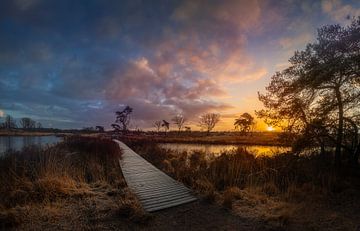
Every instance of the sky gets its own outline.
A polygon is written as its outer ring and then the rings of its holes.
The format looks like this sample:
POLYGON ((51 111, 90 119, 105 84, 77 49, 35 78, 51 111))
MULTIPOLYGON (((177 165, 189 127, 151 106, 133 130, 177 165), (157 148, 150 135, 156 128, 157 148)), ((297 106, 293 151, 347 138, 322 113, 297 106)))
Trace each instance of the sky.
MULTIPOLYGON (((348 25, 353 17, 360 16, 360 1, 332 0, 315 1, 311 0, 273 0, 235 0, 224 0, 214 1, 192 0, 177 1, 173 0, 154 1, 138 0, 123 1, 117 0, 10 0, 2 0, 0 10, 0 117, 10 115, 16 118, 29 117, 41 122, 44 127, 65 128, 80 128, 99 125, 109 128, 115 119, 114 112, 129 104, 133 109, 131 128, 152 129, 154 120, 169 120, 177 114, 183 114, 188 120, 187 124, 195 129, 199 116, 208 112, 221 113, 221 120, 215 130, 232 130, 235 118, 245 112, 251 113, 262 108, 256 93, 264 91, 273 74, 289 66, 288 60, 296 50, 302 50, 306 44, 315 40, 317 28, 330 24, 348 25)), ((264 129, 265 125, 259 121, 258 130, 264 129)))

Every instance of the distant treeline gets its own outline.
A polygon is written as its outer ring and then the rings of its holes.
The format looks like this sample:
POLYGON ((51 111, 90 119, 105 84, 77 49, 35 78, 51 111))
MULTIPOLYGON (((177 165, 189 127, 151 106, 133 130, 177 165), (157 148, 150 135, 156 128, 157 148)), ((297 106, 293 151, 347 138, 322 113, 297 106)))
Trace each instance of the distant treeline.
POLYGON ((0 123, 0 128, 3 129, 15 129, 20 128, 26 130, 37 129, 41 129, 43 128, 41 123, 34 120, 28 117, 24 117, 20 119, 18 120, 20 121, 15 120, 12 116, 8 115, 6 117, 5 115, 4 121, 0 123))
POLYGON ((85 127, 81 129, 66 129, 50 128, 46 128, 39 122, 32 119, 28 117, 24 117, 17 120, 13 117, 9 115, 7 115, 1 120, 0 118, 0 129, 5 130, 17 130, 36 131, 47 132, 58 133, 62 132, 63 133, 68 133, 89 132, 104 132, 104 127, 102 126, 90 127, 85 127))

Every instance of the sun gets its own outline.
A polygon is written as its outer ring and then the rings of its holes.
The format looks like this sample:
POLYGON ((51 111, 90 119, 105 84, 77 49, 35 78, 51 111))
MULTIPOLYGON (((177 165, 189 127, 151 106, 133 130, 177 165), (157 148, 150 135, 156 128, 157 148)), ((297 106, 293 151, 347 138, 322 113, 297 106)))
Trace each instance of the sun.
POLYGON ((269 132, 276 130, 271 126, 269 126, 265 129, 268 131, 271 131, 269 132))

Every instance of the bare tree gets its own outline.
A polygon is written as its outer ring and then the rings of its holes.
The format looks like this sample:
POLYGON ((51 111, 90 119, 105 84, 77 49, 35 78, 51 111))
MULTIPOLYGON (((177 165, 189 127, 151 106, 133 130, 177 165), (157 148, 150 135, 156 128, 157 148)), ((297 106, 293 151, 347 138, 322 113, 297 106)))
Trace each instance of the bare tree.
POLYGON ((91 127, 84 127, 83 126, 82 131, 91 132, 95 131, 95 128, 90 126, 91 127))
POLYGON ((99 132, 104 132, 104 127, 102 126, 96 126, 95 129, 99 132))
POLYGON ((161 126, 164 127, 165 132, 169 130, 170 128, 170 123, 165 120, 164 119, 161 126))
POLYGON ((35 128, 36 122, 30 118, 26 117, 22 118, 21 117, 20 124, 23 129, 31 129, 35 128))
POLYGON ((154 123, 154 127, 158 130, 156 131, 159 132, 161 128, 162 124, 162 122, 160 121, 155 121, 154 123))
POLYGON ((177 127, 178 127, 178 131, 180 132, 186 120, 183 115, 179 115, 181 114, 174 116, 172 119, 172 120, 177 127))
POLYGON ((43 127, 41 123, 39 122, 36 123, 36 128, 38 129, 42 129, 43 127))
POLYGON ((110 125, 112 126, 118 131, 120 128, 121 127, 121 130, 125 132, 126 131, 128 130, 128 127, 130 123, 131 118, 130 115, 131 114, 133 110, 131 107, 127 106, 121 111, 117 111, 115 112, 116 116, 116 119, 115 124, 119 124, 118 125, 116 128, 112 125, 115 125, 114 124, 110 125))
POLYGON ((205 113, 207 114, 203 114, 200 118, 198 126, 207 131, 207 133, 210 133, 211 131, 220 120, 220 115, 215 113, 205 113))
POLYGON ((5 118, 5 120, 3 124, 2 123, 2 127, 6 129, 10 129, 17 128, 16 121, 12 116, 8 115, 5 118))

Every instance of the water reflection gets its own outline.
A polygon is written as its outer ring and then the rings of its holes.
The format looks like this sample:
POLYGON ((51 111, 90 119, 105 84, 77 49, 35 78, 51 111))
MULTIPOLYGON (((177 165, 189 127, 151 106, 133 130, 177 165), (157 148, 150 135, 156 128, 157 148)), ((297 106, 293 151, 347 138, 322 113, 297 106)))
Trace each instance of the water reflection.
POLYGON ((201 151, 206 153, 207 154, 211 154, 218 155, 225 151, 228 151, 233 150, 239 148, 243 148, 257 156, 263 155, 267 156, 271 156, 277 153, 285 152, 290 151, 289 147, 272 146, 250 145, 222 145, 200 144, 192 144, 166 143, 162 143, 158 145, 163 148, 181 152, 187 151, 188 152, 197 151, 201 151))
POLYGON ((32 145, 42 145, 53 144, 58 142, 61 141, 61 137, 51 136, 0 136, 0 155, 8 150, 13 150, 18 151, 22 149, 24 147, 32 145))

